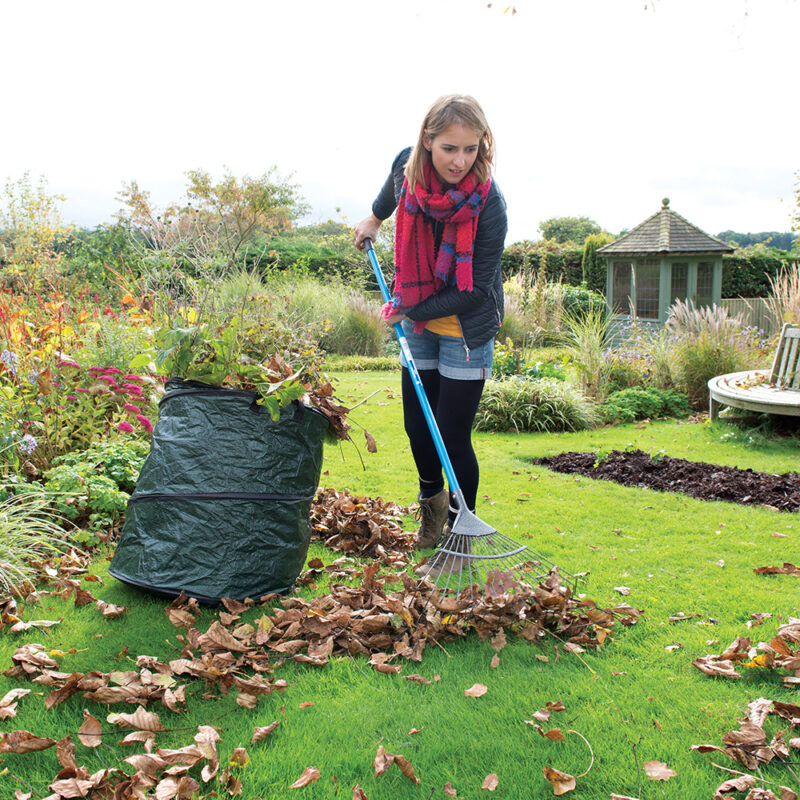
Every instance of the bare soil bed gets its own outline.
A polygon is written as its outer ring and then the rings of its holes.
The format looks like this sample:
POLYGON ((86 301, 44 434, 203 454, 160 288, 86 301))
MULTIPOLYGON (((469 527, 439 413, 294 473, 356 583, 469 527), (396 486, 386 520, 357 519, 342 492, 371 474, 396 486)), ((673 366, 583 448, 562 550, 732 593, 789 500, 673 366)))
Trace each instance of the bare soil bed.
POLYGON ((598 461, 598 454, 591 452, 566 452, 554 456, 532 459, 532 463, 544 466, 556 472, 581 475, 596 479, 609 480, 628 486, 684 493, 701 500, 719 500, 749 505, 762 505, 789 512, 797 511, 800 507, 800 474, 793 472, 778 475, 670 457, 655 459, 643 451, 615 451, 610 452, 598 461))

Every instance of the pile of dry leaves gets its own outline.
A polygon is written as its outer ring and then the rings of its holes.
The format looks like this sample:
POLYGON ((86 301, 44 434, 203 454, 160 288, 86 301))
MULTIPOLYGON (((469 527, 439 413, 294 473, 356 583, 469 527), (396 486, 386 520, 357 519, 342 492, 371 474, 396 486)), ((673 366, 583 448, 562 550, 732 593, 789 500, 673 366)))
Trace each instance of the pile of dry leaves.
MULTIPOLYGON (((772 762, 779 763, 796 763, 800 746, 800 737, 791 735, 800 725, 800 706, 793 704, 774 701, 764 698, 759 698, 748 704, 745 717, 740 720, 740 729, 731 731, 723 736, 724 747, 706 744, 692 746, 692 750, 703 753, 720 752, 738 761, 751 771, 760 771, 761 765, 772 762), (769 739, 764 727, 767 719, 771 714, 781 719, 781 729, 769 739)), ((798 800, 798 794, 787 787, 779 786, 777 795, 770 789, 756 787, 756 783, 762 783, 763 779, 734 770, 725 770, 738 777, 726 781, 718 787, 713 800, 732 800, 729 792, 748 792, 746 800, 798 800)))
POLYGON ((339 491, 328 488, 319 490, 312 504, 310 514, 312 537, 318 538, 330 549, 350 555, 379 560, 384 565, 406 566, 409 562, 408 554, 415 546, 416 534, 404 531, 400 522, 409 509, 390 502, 386 502, 379 498, 353 496, 347 490, 339 491))

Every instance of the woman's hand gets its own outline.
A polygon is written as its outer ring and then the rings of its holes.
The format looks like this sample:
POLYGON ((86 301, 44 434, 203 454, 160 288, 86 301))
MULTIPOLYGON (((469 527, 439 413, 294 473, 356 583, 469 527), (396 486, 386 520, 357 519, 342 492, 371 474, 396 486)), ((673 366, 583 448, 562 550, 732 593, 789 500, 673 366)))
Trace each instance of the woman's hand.
POLYGON ((385 322, 390 327, 407 319, 406 315, 397 313, 385 318, 385 322))
POLYGON ((378 219, 374 214, 370 214, 369 216, 355 225, 354 230, 354 245, 360 250, 364 250, 364 239, 370 238, 374 243, 383 220, 378 219))

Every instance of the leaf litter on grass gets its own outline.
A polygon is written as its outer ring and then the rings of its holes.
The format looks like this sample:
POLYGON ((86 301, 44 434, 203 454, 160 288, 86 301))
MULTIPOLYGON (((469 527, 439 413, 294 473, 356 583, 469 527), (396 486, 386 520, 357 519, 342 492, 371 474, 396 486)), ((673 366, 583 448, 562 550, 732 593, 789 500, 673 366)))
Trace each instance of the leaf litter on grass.
MULTIPOLYGON (((156 701, 175 713, 185 708, 187 681, 205 681, 204 700, 235 690, 237 704, 253 709, 261 696, 286 689, 288 684, 273 673, 286 659, 323 667, 332 656, 365 656, 376 670, 388 673, 402 672, 402 661, 421 662, 425 646, 474 632, 499 652, 505 645, 509 633, 535 644, 552 635, 577 652, 599 648, 617 623, 634 625, 642 612, 624 603, 606 610, 587 598, 575 598, 555 570, 536 587, 519 584, 510 573, 491 576, 477 604, 466 595, 445 594, 407 574, 415 535, 403 532, 397 521, 403 510, 394 505, 329 490, 320 494, 314 524, 325 543, 349 555, 329 565, 311 562, 309 572, 347 579, 356 585, 332 584, 329 592, 311 598, 266 596, 255 601, 223 600, 223 608, 204 632, 195 627, 200 611, 197 601, 182 595, 165 608, 165 614, 178 630, 179 657, 163 662, 154 656, 140 655, 135 660, 136 669, 64 673, 42 645, 28 643, 16 649, 5 675, 52 688, 45 701, 47 709, 64 702, 77 693, 100 704, 135 703, 141 707, 133 714, 111 714, 108 721, 133 728, 124 743, 142 742, 146 752, 126 759, 137 771, 132 778, 114 769, 91 774, 85 768, 73 768, 63 779, 77 784, 60 784, 49 800, 72 796, 69 791, 114 791, 119 798, 135 798, 151 787, 158 797, 188 797, 200 787, 188 774, 190 755, 184 748, 181 765, 169 764, 161 750, 153 751, 155 735, 163 729, 155 713, 145 711, 143 706, 156 701), (241 623, 239 615, 259 604, 265 609, 255 624, 241 623), (351 565, 350 556, 376 558, 372 563, 351 565)), ((79 575, 85 575, 89 560, 74 553, 67 558, 47 564, 43 574, 56 594, 67 600, 73 594, 77 604, 100 603, 80 586, 79 575)), ((193 746, 207 760, 200 777, 206 783, 216 776, 219 765, 214 742, 220 737, 212 727, 200 726, 193 746)), ((0 738, 0 749, 21 753, 54 745, 56 741, 24 731, 13 731, 0 738)), ((78 737, 82 744, 95 748, 102 740, 99 722, 87 712, 78 737)), ((385 753, 411 780, 416 780, 412 765, 403 757, 385 753)), ((5 600, 2 609, 4 623, 19 620, 16 603, 5 600)), ((219 779, 228 790, 241 791, 239 779, 229 773, 219 779)), ((253 742, 270 734, 277 724, 254 730, 253 742)), ((47 592, 32 592, 24 602, 38 602, 47 592)), ((430 683, 417 674, 406 678, 430 683)))
POLYGON ((743 676, 739 670, 743 668, 761 668, 771 670, 786 669, 790 674, 782 676, 783 685, 789 688, 800 688, 800 646, 800 619, 790 618, 787 623, 780 626, 775 636, 768 642, 760 642, 754 647, 750 638, 746 636, 738 636, 721 654, 710 654, 699 658, 691 663, 706 675, 737 679, 743 676))
POLYGON ((722 753, 742 764, 747 770, 758 772, 758 777, 714 764, 718 768, 738 776, 719 785, 712 800, 733 800, 729 792, 749 792, 745 800, 798 800, 798 795, 790 788, 765 779, 761 772, 762 765, 771 764, 783 766, 797 779, 789 764, 795 763, 800 752, 800 737, 792 737, 791 733, 800 727, 800 706, 759 697, 749 703, 738 729, 729 732, 722 737, 723 747, 710 744, 692 745, 692 750, 701 753, 722 753), (766 721, 774 716, 780 718, 780 730, 770 737, 765 728, 766 721), (769 783, 778 787, 778 794, 768 788, 756 787, 756 783, 769 783))

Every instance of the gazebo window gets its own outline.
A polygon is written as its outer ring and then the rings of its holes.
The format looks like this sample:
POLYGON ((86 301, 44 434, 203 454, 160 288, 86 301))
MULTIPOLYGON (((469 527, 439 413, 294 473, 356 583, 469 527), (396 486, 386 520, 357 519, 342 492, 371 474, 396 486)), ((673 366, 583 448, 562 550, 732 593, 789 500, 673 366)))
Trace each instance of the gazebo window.
POLYGON ((684 263, 674 263, 671 268, 671 292, 670 305, 674 304, 677 299, 684 301, 687 297, 688 283, 688 264, 684 263))
POLYGON ((616 261, 613 264, 613 283, 612 287, 613 309, 614 313, 621 314, 626 314, 629 310, 629 301, 631 290, 631 275, 632 263, 616 261))
POLYGON ((635 285, 636 311, 637 317, 644 319, 658 319, 659 313, 659 294, 660 266, 658 260, 648 259, 637 263, 635 267, 635 285))
POLYGON ((713 301, 713 262, 699 262, 697 269, 697 289, 695 299, 695 303, 696 307, 711 306, 713 301))

